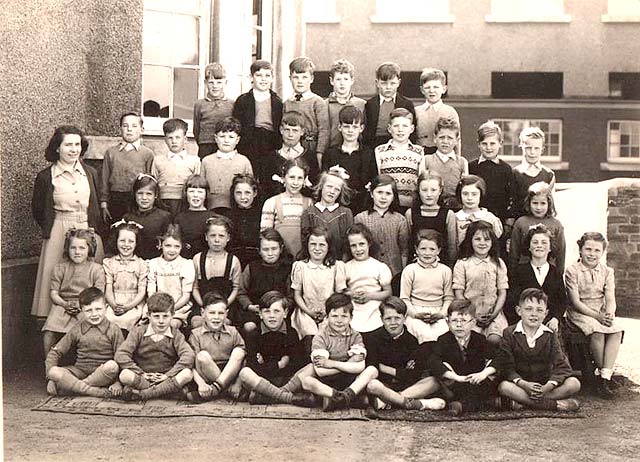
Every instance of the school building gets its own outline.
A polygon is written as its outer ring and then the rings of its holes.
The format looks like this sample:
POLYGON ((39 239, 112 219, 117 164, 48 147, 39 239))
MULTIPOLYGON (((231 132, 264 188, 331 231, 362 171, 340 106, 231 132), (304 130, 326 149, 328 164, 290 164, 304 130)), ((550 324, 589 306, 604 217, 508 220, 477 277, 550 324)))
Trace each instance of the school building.
POLYGON ((43 151, 56 126, 72 123, 83 128, 92 140, 87 160, 99 168, 105 147, 118 141, 118 118, 129 109, 144 113, 145 144, 162 148, 161 125, 169 116, 191 120, 193 101, 204 96, 204 66, 210 61, 221 61, 228 72, 228 96, 235 97, 250 88, 249 67, 254 59, 269 59, 276 68, 275 90, 285 97, 292 94, 287 77, 290 59, 305 53, 318 65, 314 88, 321 94, 328 93, 328 69, 334 60, 345 56, 356 65, 355 93, 366 97, 375 94, 374 73, 379 62, 397 61, 404 69, 402 91, 418 104, 423 100, 418 90, 419 71, 426 66, 443 68, 449 79, 448 103, 454 105, 461 116, 463 155, 475 158, 475 128, 489 118, 505 128, 505 153, 510 161, 518 162, 516 134, 526 124, 537 124, 547 132, 549 143, 544 162, 557 171, 559 182, 597 181, 619 176, 638 176, 640 163, 640 2, 631 0, 109 0, 25 0, 4 10, 0 23, 3 34, 0 81, 0 97, 3 102, 1 158, 3 364, 9 368, 38 347, 28 318, 41 239, 29 207, 36 173, 47 165, 43 151))

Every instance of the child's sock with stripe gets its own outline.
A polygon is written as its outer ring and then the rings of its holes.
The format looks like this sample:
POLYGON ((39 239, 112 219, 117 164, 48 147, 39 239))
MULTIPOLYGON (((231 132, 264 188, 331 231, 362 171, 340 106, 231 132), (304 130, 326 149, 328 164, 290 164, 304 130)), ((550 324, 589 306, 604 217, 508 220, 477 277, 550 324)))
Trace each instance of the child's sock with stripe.
POLYGON ((174 377, 169 377, 169 378, 159 383, 155 384, 148 388, 140 391, 140 398, 145 400, 162 397, 181 390, 181 388, 174 377))
POLYGON ((283 387, 281 388, 274 385, 267 380, 261 378, 260 380, 254 388, 254 391, 258 393, 266 396, 270 398, 279 403, 291 404, 293 397, 293 393, 287 390, 283 387))
POLYGON ((294 393, 302 389, 302 384, 301 380, 298 375, 295 375, 291 377, 291 379, 281 388, 285 391, 294 393))
POLYGON ((57 383, 59 387, 70 391, 76 394, 102 398, 109 397, 111 394, 108 389, 91 386, 76 377, 70 372, 65 370, 57 383))

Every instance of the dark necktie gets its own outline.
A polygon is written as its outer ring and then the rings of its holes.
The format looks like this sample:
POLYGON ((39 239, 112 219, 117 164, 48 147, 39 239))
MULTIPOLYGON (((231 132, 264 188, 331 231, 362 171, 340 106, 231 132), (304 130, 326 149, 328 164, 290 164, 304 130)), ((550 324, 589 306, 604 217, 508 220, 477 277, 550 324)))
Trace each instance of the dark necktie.
POLYGON ((295 95, 295 99, 296 101, 300 101, 302 100, 302 96, 304 95, 301 94, 297 94, 295 95))

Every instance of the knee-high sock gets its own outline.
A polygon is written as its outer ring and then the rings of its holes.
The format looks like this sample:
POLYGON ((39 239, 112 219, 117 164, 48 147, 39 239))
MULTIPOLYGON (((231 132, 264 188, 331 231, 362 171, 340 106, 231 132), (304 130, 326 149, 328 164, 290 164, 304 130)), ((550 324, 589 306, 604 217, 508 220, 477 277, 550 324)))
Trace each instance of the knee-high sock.
POLYGON ((277 402, 291 404, 293 397, 293 393, 284 389, 284 387, 280 388, 275 386, 265 379, 261 378, 257 385, 256 385, 254 389, 256 392, 271 398, 277 402))
POLYGON ((94 371, 94 372, 84 379, 84 382, 92 386, 103 387, 108 386, 114 383, 118 376, 118 371, 114 374, 108 373, 103 364, 94 371))
POLYGON ((147 400, 149 399, 161 397, 181 390, 181 388, 174 377, 169 377, 169 378, 159 383, 155 384, 148 388, 141 391, 140 394, 141 398, 147 400))
POLYGON ((285 391, 289 392, 294 393, 302 389, 302 383, 298 375, 295 375, 291 377, 291 379, 281 388, 285 391))
POLYGON ((58 382, 58 386, 73 393, 83 395, 98 397, 106 397, 110 396, 109 390, 105 388, 101 388, 92 386, 74 376, 71 372, 65 371, 58 382))

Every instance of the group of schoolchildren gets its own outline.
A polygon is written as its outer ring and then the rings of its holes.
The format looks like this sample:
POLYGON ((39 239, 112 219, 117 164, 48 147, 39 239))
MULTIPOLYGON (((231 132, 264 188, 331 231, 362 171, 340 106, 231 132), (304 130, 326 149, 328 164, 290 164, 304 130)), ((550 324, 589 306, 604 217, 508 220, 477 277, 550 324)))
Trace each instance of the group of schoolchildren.
POLYGON ((580 384, 567 360, 559 336, 560 325, 569 321, 589 337, 601 396, 613 397, 611 374, 623 333, 616 322, 613 270, 600 261, 607 243, 600 233, 586 232, 579 241, 580 259, 565 269, 563 225, 554 217, 554 172, 540 163, 545 137, 539 128, 525 128, 519 136, 524 160, 513 169, 498 157, 503 141, 500 127, 490 121, 478 127, 479 158, 469 163, 460 153, 460 125, 456 110, 441 101, 447 85, 443 71, 425 68, 420 81, 427 102, 418 107, 398 93, 401 69, 394 63, 382 63, 375 76, 379 94, 367 101, 352 95, 353 65, 339 59, 329 72, 333 91, 326 100, 310 91, 315 69, 309 58, 296 58, 289 67, 294 96, 283 102, 271 89, 274 73, 270 62, 258 61, 251 66, 253 88, 233 103, 225 98, 226 73, 218 63, 206 66, 207 97, 194 105, 194 133, 200 156, 186 153, 187 123, 173 118, 163 124, 168 153, 156 154, 141 144, 142 117, 132 112, 121 116, 122 142, 105 152, 100 199, 104 219, 112 222, 111 257, 93 263, 97 239, 91 230, 70 230, 65 243, 66 260, 55 267, 51 289, 53 306, 44 329, 63 337, 55 346, 46 345, 47 391, 138 400, 180 393, 194 403, 224 395, 254 403, 286 403, 329 410, 349 407, 366 397, 373 408, 446 409, 455 414, 487 408, 577 410, 580 384), (58 367, 61 358, 72 349, 78 353, 74 366, 58 367))

